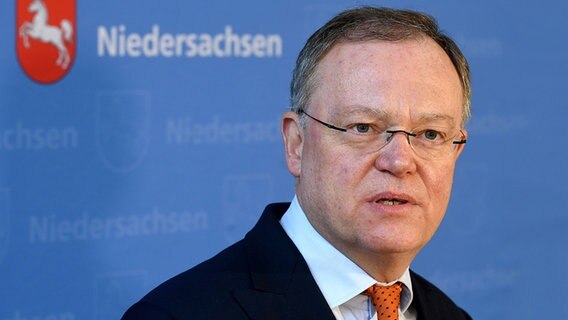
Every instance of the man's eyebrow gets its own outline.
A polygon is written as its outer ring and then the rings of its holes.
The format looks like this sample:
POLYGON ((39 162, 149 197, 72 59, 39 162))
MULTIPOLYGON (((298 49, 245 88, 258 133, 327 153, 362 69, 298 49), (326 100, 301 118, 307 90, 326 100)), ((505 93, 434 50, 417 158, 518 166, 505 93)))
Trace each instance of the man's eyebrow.
MULTIPOLYGON (((348 106, 341 111, 331 116, 339 120, 347 118, 351 116, 360 116, 373 118, 388 121, 391 119, 391 115, 380 108, 373 108, 365 106, 359 105, 355 105, 351 106, 348 106)), ((456 122, 454 117, 450 115, 446 114, 436 113, 432 112, 430 113, 423 113, 418 115, 414 118, 412 122, 423 124, 423 123, 436 122, 446 122, 449 126, 454 127, 456 122)))
POLYGON ((358 105, 352 105, 354 106, 349 106, 345 108, 341 111, 336 114, 336 116, 344 118, 355 115, 361 116, 365 116, 379 118, 383 119, 389 117, 387 113, 380 109, 374 108, 358 105))
POLYGON ((417 117, 417 121, 421 123, 428 122, 446 122, 452 126, 455 126, 455 118, 452 116, 446 114, 430 113, 423 113, 425 114, 421 114, 417 117))

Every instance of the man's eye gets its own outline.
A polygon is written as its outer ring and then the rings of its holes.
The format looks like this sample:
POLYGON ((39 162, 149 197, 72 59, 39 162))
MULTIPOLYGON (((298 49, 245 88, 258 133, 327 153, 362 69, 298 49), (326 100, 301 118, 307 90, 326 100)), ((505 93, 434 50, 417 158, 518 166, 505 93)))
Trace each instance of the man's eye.
POLYGON ((368 133, 370 130, 371 129, 369 124, 358 124, 355 126, 355 130, 359 133, 368 133))
POLYGON ((433 130, 427 130, 423 132, 423 134, 424 138, 428 140, 436 140, 440 138, 441 138, 441 136, 440 132, 433 130))

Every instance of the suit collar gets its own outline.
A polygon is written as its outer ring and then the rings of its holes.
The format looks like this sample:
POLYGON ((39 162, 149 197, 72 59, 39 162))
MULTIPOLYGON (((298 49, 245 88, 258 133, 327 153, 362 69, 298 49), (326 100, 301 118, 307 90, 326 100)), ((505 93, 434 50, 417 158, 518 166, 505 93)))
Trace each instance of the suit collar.
POLYGON ((411 271, 412 280, 414 292, 414 297, 412 305, 417 312, 417 319, 455 320, 458 319, 470 319, 460 312, 458 312, 459 308, 443 293, 432 284, 422 277, 411 271))
POLYGON ((410 270, 413 287, 413 301, 411 306, 417 313, 417 319, 438 319, 435 314, 431 314, 436 312, 436 308, 431 308, 434 310, 428 310, 432 307, 427 303, 428 297, 429 287, 428 283, 424 282, 424 279, 412 271, 410 270))
POLYGON ((244 244, 252 282, 252 289, 248 290, 235 291, 233 294, 252 319, 298 319, 302 318, 335 319, 301 255, 280 225, 279 220, 287 209, 289 204, 280 203, 270 205, 266 208, 259 221, 251 231, 245 236, 244 244))

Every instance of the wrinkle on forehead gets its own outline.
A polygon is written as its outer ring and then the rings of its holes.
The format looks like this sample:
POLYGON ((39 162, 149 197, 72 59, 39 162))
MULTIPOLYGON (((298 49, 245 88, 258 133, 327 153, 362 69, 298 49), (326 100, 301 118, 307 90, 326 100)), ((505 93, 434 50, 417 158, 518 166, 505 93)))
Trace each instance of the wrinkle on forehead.
POLYGON ((337 44, 322 60, 315 73, 317 86, 312 97, 312 102, 320 102, 319 110, 331 116, 340 118, 357 114, 361 116, 392 122, 402 125, 401 121, 407 121, 425 123, 429 121, 442 122, 453 125, 461 123, 461 114, 462 89, 456 70, 445 53, 433 40, 414 39, 398 42, 371 41, 367 42, 347 42, 337 44))

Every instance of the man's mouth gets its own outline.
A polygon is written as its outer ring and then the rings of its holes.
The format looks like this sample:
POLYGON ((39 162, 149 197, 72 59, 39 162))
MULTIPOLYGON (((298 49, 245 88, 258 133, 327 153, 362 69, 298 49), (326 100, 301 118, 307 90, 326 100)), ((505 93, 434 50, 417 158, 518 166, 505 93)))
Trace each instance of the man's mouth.
POLYGON ((384 205, 394 206, 395 205, 401 205, 407 203, 407 201, 406 200, 396 199, 380 199, 376 201, 376 203, 384 205))

